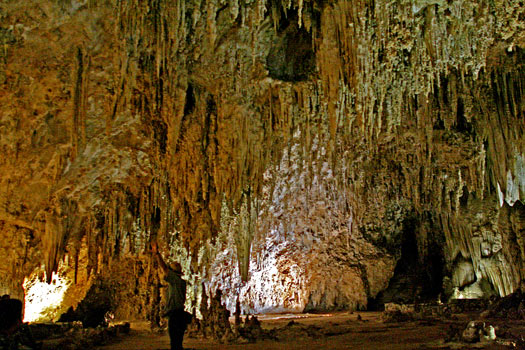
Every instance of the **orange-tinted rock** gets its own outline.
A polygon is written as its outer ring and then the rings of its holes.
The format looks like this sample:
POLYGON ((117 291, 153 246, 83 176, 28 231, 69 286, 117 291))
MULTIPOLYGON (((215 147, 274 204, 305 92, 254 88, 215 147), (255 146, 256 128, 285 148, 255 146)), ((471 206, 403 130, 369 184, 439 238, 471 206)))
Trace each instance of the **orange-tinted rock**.
MULTIPOLYGON (((525 223, 524 50, 523 7, 519 2, 437 1, 389 2, 327 1, 119 1, 92 0, 86 1, 7 1, 0 6, 0 258, 0 292, 22 297, 24 278, 37 273, 49 280, 62 264, 69 279, 78 283, 65 297, 64 308, 77 305, 97 278, 132 288, 115 299, 125 317, 148 317, 158 323, 162 294, 156 266, 149 256, 150 240, 158 240, 165 256, 182 262, 191 286, 189 296, 195 296, 203 278, 212 287, 224 290, 231 305, 240 294, 243 310, 283 310, 363 308, 387 286, 399 261, 417 261, 419 276, 427 271, 435 287, 444 275, 452 278, 451 288, 469 286, 473 278, 487 281, 498 296, 516 291, 525 276, 525 223), (473 265, 467 276, 458 271, 456 262, 463 259, 473 265), (402 250, 405 237, 417 241, 408 254, 402 250)), ((403 271, 401 281, 413 271, 403 271)))

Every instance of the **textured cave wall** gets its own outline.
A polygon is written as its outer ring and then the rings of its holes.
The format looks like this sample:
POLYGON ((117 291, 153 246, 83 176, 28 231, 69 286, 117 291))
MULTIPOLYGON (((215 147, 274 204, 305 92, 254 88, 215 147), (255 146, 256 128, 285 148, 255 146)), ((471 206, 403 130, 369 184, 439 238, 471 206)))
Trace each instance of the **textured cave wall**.
POLYGON ((406 302, 419 298, 477 297, 508 294, 517 288, 523 278, 523 230, 518 222, 523 208, 515 204, 522 187, 523 119, 523 52, 518 43, 523 41, 523 28, 518 24, 524 13, 518 3, 493 4, 449 3, 418 3, 397 5, 406 12, 399 14, 382 4, 363 6, 366 20, 360 21, 355 13, 358 4, 339 3, 323 8, 322 33, 314 32, 319 37, 317 55, 323 95, 310 98, 311 106, 322 100, 321 110, 304 121, 298 146, 291 146, 296 156, 293 166, 303 175, 292 178, 280 167, 272 174, 279 180, 269 180, 270 192, 281 183, 283 196, 275 193, 276 208, 290 208, 288 214, 276 209, 278 220, 264 209, 258 214, 262 239, 253 243, 250 265, 251 280, 245 284, 234 275, 236 266, 230 262, 238 252, 238 242, 219 255, 213 287, 230 290, 229 306, 233 309, 237 293, 245 303, 245 311, 345 307, 363 307, 388 283, 397 261, 404 276, 394 279, 388 291, 380 298, 406 302), (357 261, 339 256, 337 243, 357 232, 384 260, 391 259, 384 267, 377 263, 362 245, 353 241, 343 254, 362 254, 357 261), (330 179, 322 169, 324 162, 315 163, 315 137, 324 137, 327 144, 325 158, 337 184, 331 188, 323 188, 330 179), (472 277, 468 282, 458 280, 462 275, 457 265, 462 260, 471 267, 472 277), (361 272, 366 263, 381 267, 375 276, 361 272), (402 259, 405 240, 415 240, 408 253, 412 258, 402 259), (508 211, 514 213, 513 225, 498 215, 508 211), (328 220, 319 212, 310 216, 319 204, 330 214, 328 220), (306 211, 308 231, 296 223, 306 211), (321 272, 322 285, 310 276, 311 271, 321 272), (316 265, 319 250, 327 257, 322 264, 316 265), (345 25, 349 23, 359 28, 348 35, 345 25), (343 270, 358 267, 357 271, 341 278, 343 270), (295 243, 297 239, 312 240, 311 246, 295 243), (323 178, 322 184, 310 184, 315 175, 323 178), (338 85, 332 97, 328 97, 331 83, 338 85), (318 230, 317 220, 323 221, 328 230, 318 230), (316 201, 316 191, 323 192, 323 202, 316 201), (335 99, 338 109, 330 113, 330 105, 335 99), (298 192, 297 187, 307 192, 305 201, 298 192), (354 222, 357 229, 340 223, 354 222), (511 16, 500 23, 503 12, 511 16), (479 253, 488 245, 491 253, 479 253), (354 86, 344 87, 352 77, 354 86), (347 61, 353 58, 360 61, 354 65, 347 61), (349 38, 340 42, 344 32, 349 38), (365 108, 370 117, 362 117, 365 108), (389 35, 380 41, 375 37, 389 35), (338 69, 349 69, 347 75, 338 69), (315 118, 325 116, 321 123, 315 118))
MULTIPOLYGON (((239 273, 242 265, 231 264, 246 252, 239 252, 238 227, 246 214, 242 211, 232 217, 224 215, 223 235, 218 240, 216 256, 209 272, 210 278, 209 289, 222 289, 227 306, 233 311, 238 297, 244 313, 249 313, 339 309, 366 309, 368 298, 373 298, 382 290, 386 288, 392 275, 396 260, 394 252, 383 245, 375 245, 363 236, 353 219, 353 210, 350 199, 338 192, 335 178, 326 159, 326 151, 314 149, 315 159, 311 164, 320 171, 309 171, 305 162, 301 161, 298 141, 301 135, 294 135, 294 146, 284 152, 282 161, 273 174, 267 173, 266 178, 276 177, 264 191, 264 195, 256 205, 259 209, 256 228, 252 231, 248 279, 245 283, 239 273)), ((381 229, 395 231, 401 229, 396 221, 399 217, 392 216, 379 219, 381 229)))
MULTIPOLYGON (((148 253, 150 238, 182 248, 163 248, 163 253, 178 259, 184 250, 185 271, 230 291, 230 301, 238 293, 244 296, 246 310, 363 307, 386 286, 403 254, 403 242, 408 236, 417 240, 415 256, 422 266, 431 261, 434 250, 442 250, 443 272, 452 281, 464 280, 455 265, 472 266, 468 285, 484 278, 501 296, 518 287, 524 275, 523 201, 525 197, 524 78, 524 8, 519 1, 343 1, 273 0, 23 1, 10 1, 0 4, 0 148, 0 218, 1 290, 20 296, 23 279, 43 265, 48 279, 66 257, 72 271, 84 270, 86 277, 67 303, 76 304, 89 289, 92 274, 104 279, 122 261, 130 276, 145 279, 132 289, 137 299, 122 296, 118 300, 142 300, 137 316, 155 318, 159 291, 142 292, 159 281, 148 253), (237 217, 249 203, 257 203, 252 224, 227 225, 227 217, 237 217), (228 251, 220 252, 209 240, 224 234, 228 251), (261 275, 259 279, 243 282, 241 277, 261 275), (280 286, 280 293, 266 289, 280 286)), ((445 281, 447 291, 461 286, 445 281)))

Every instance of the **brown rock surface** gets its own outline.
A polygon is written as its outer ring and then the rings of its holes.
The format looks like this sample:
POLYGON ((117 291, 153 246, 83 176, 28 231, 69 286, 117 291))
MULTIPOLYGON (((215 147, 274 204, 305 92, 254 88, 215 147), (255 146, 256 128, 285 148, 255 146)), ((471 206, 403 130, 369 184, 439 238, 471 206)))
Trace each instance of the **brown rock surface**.
POLYGON ((445 293, 506 295, 517 289, 525 278, 525 129, 524 7, 520 1, 426 0, 401 1, 229 0, 124 0, 10 0, 0 3, 0 258, 0 292, 21 297, 24 278, 38 275, 50 281, 57 270, 74 285, 65 294, 63 308, 78 304, 97 278, 113 284, 116 312, 128 318, 148 318, 156 323, 163 294, 156 266, 148 253, 150 240, 160 241, 167 258, 181 260, 190 285, 188 303, 198 303, 201 283, 223 290, 231 311, 239 294, 244 311, 362 308, 388 286, 392 276, 413 282, 409 297, 436 297, 445 276, 445 293), (473 265, 468 277, 460 274, 462 260, 473 265))

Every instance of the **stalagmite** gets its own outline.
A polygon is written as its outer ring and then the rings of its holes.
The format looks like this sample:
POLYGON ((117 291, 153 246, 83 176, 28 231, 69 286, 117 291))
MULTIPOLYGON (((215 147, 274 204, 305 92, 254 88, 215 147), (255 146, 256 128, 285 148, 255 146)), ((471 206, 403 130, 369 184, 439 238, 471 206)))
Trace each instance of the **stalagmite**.
POLYGON ((57 273, 70 284, 58 309, 75 307, 105 287, 117 315, 160 321, 161 303, 166 298, 151 250, 156 243, 168 261, 180 261, 189 284, 187 308, 209 316, 202 293, 225 293, 216 308, 234 310, 238 300, 243 313, 361 309, 391 301, 397 295, 406 302, 458 295, 505 296, 517 291, 525 278, 525 136, 524 6, 520 1, 428 0, 393 1, 297 0, 134 0, 44 1, 5 1, 0 7, 0 200, 0 258, 0 292, 23 296, 22 281, 56 280, 57 273))

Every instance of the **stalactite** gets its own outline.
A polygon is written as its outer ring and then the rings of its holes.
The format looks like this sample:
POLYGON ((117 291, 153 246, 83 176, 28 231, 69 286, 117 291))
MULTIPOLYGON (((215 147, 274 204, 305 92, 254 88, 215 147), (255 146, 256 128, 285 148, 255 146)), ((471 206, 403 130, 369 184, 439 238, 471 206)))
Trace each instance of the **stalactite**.
POLYGON ((502 249, 500 233, 488 231, 475 232, 472 223, 463 222, 461 218, 454 218, 451 216, 443 215, 441 218, 441 225, 445 234, 447 248, 446 252, 448 261, 453 262, 460 253, 463 258, 468 259, 472 262, 477 279, 486 278, 493 286, 501 297, 512 293, 519 284, 520 280, 520 274, 515 267, 519 265, 508 251, 513 247, 505 244, 502 249), (483 250, 488 248, 488 252, 483 250))
MULTIPOLYGON (((10 188, 27 183, 30 190, 2 192, 2 222, 33 227, 47 253, 44 259, 49 272, 55 269, 69 243, 86 236, 89 248, 89 271, 97 272, 129 252, 138 255, 148 250, 149 239, 177 240, 196 256, 202 244, 220 236, 224 205, 238 214, 245 202, 245 189, 250 188, 252 199, 281 200, 283 212, 292 210, 295 204, 288 193, 300 180, 306 189, 320 184, 319 174, 326 174, 330 190, 324 199, 337 209, 348 230, 345 246, 350 248, 354 234, 373 235, 378 226, 385 237, 394 232, 374 223, 379 218, 411 211, 454 222, 477 201, 499 195, 502 203, 515 204, 524 199, 523 89, 523 52, 519 45, 521 9, 516 1, 497 7, 489 1, 416 1, 394 2, 285 0, 229 1, 224 9, 217 1, 132 0, 111 2, 90 0, 87 7, 67 8, 67 2, 42 9, 38 1, 20 5, 30 16, 17 16, 7 4, 8 17, 21 28, 33 28, 41 20, 47 24, 37 31, 21 30, 29 46, 16 33, 1 39, 6 46, 1 58, 10 66, 0 92, 1 104, 16 111, 1 120, 8 136, 27 130, 34 131, 30 141, 23 137, 10 137, 0 143, 1 149, 17 156, 1 161, 10 188), (307 51, 313 59, 307 75, 298 81, 269 74, 268 57, 285 28, 298 29, 312 42, 307 51), (46 63, 32 57, 26 68, 15 58, 43 54, 37 42, 50 42, 46 63), (277 187, 281 172, 297 167, 285 182, 277 187), (65 124, 71 132, 71 146, 61 136, 65 124), (409 202, 406 211, 385 209, 409 202), (73 102, 73 122, 64 101, 73 102), (34 196, 34 204, 21 198, 34 196)), ((489 269, 486 274, 505 294, 513 285, 513 272, 489 269)), ((247 275, 251 238, 239 237, 242 276, 247 275)), ((460 225, 449 224, 449 241, 463 240, 472 233, 460 225)), ((303 201, 311 221, 316 206, 309 192, 303 201)), ((463 242, 465 254, 479 254, 471 243, 463 242)), ((284 235, 294 236, 293 225, 284 221, 284 235)), ((331 227, 318 232, 324 237, 340 231, 331 227)), ((323 296, 312 295, 313 303, 323 296)))
POLYGON ((77 48, 76 60, 75 85, 73 95, 73 120, 71 141, 73 149, 72 153, 73 157, 76 157, 78 153, 82 151, 82 149, 85 144, 85 126, 86 92, 86 88, 87 84, 86 80, 86 71, 89 70, 89 65, 84 56, 84 54, 81 48, 77 48))
POLYGON ((236 228, 234 229, 235 235, 235 241, 237 249, 237 254, 239 273, 243 282, 247 282, 249 278, 249 269, 250 265, 252 241, 256 235, 257 225, 258 205, 256 199, 252 199, 250 191, 247 194, 243 196, 243 200, 235 224, 236 228))

